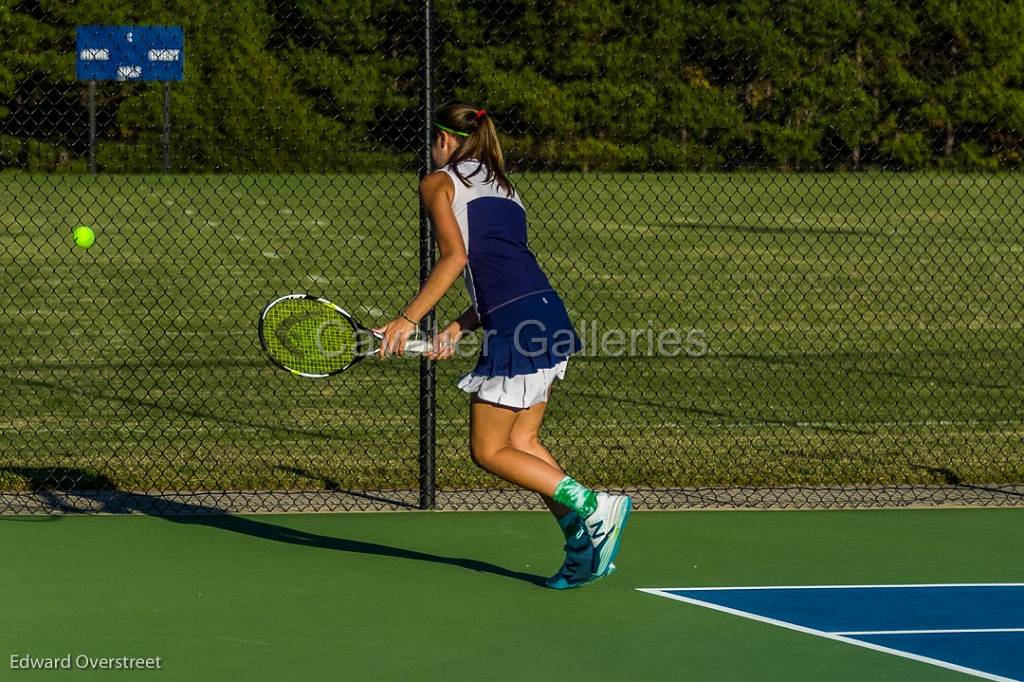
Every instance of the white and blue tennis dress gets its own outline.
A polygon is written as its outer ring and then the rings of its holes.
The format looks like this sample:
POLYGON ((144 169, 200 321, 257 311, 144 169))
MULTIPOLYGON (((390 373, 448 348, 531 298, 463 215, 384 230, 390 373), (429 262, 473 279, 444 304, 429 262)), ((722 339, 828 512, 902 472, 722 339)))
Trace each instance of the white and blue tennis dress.
POLYGON ((581 350, 581 344, 562 301, 552 287, 527 244, 527 223, 525 210, 517 192, 510 197, 495 181, 485 182, 487 171, 478 160, 467 160, 459 163, 459 172, 472 184, 467 188, 450 167, 444 167, 454 185, 453 210, 461 231, 468 257, 464 275, 469 296, 481 322, 483 333, 480 357, 475 368, 460 380, 458 387, 484 401, 514 408, 527 408, 546 401, 553 381, 564 378, 569 356, 581 350))

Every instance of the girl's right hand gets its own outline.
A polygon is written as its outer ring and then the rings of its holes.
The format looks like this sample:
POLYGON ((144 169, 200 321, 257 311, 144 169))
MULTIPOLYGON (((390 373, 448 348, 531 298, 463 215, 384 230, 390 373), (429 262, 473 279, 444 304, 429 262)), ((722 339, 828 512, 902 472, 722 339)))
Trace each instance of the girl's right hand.
POLYGON ((462 335, 461 325, 457 322, 453 322, 434 337, 431 349, 425 353, 426 357, 432 360, 442 360, 451 358, 455 351, 455 347, 462 335))

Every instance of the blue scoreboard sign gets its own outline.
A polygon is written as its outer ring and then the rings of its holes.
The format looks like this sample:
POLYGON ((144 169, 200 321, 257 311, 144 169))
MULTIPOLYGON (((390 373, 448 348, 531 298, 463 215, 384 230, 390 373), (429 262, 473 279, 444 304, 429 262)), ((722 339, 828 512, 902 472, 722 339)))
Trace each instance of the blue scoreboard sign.
POLYGON ((184 51, 184 33, 182 27, 160 26, 107 26, 92 25, 76 27, 76 78, 83 81, 102 80, 123 80, 178 81, 183 80, 184 51))

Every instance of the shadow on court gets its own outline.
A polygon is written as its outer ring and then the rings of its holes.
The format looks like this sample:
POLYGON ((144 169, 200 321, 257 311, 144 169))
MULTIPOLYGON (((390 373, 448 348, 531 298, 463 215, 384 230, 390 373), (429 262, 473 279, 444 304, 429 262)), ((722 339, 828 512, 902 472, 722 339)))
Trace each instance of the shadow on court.
MULTIPOLYGON (((171 523, 192 526, 205 526, 266 540, 336 551, 375 555, 398 559, 431 562, 523 581, 537 585, 542 585, 546 577, 515 571, 476 559, 443 556, 381 544, 322 535, 227 513, 216 507, 188 503, 136 492, 118 491, 111 480, 104 475, 80 469, 56 467, 9 467, 0 467, 0 471, 23 477, 37 499, 53 514, 42 518, 59 519, 59 514, 112 513, 138 513, 155 516, 171 523), (81 508, 73 503, 72 497, 80 497, 84 503, 81 508)), ((0 515, 0 519, 31 518, 0 515)))

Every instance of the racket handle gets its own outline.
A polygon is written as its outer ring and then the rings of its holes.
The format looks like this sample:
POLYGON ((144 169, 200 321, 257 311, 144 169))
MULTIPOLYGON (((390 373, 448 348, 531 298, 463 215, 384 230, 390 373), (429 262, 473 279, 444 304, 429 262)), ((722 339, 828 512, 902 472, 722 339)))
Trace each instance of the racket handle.
MULTIPOLYGON (((408 339, 404 347, 404 352, 410 354, 416 355, 423 354, 429 351, 432 345, 429 340, 419 339, 408 339)), ((384 335, 373 330, 372 335, 378 340, 382 340, 384 335)))
POLYGON ((430 350, 431 344, 429 341, 420 339, 412 339, 407 341, 404 348, 404 352, 410 354, 423 354, 430 350))

